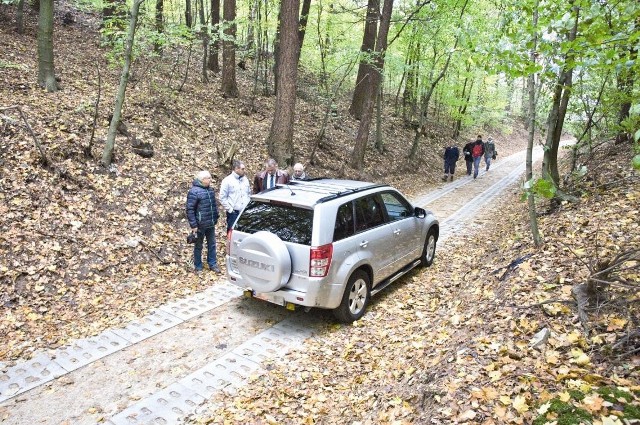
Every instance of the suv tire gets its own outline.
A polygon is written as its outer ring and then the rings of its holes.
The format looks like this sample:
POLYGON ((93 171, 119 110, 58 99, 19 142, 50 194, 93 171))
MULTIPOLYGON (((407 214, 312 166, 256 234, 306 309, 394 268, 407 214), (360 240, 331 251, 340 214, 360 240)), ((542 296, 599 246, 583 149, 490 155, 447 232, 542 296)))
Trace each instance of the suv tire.
POLYGON ((333 310, 334 315, 340 322, 347 323, 351 323, 361 318, 364 314, 370 299, 370 279, 367 273, 361 270, 356 270, 350 277, 345 289, 340 306, 333 310))
POLYGON ((435 230, 430 229, 427 234, 422 254, 420 259, 422 267, 427 267, 431 266, 435 258, 436 244, 435 230))
POLYGON ((275 234, 265 231, 260 231, 243 239, 238 245, 238 269, 249 285, 256 293, 261 293, 277 291, 287 283, 291 274, 291 258, 285 243, 275 234))

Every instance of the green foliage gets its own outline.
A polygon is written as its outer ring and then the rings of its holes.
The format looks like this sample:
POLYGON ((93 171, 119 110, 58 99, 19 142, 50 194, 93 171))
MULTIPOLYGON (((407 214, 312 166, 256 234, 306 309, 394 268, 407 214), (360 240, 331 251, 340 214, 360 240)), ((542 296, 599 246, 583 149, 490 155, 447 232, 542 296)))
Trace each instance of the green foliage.
POLYGON ((556 187, 551 180, 547 180, 542 178, 532 179, 524 183, 523 188, 523 193, 522 200, 526 200, 530 196, 539 196, 543 197, 547 199, 552 199, 555 195, 557 191, 556 187))
POLYGON ((100 0, 73 0, 73 5, 78 9, 87 12, 101 12, 104 6, 104 1, 100 0))
POLYGON ((593 419, 592 415, 584 409, 578 408, 569 403, 561 401, 559 398, 554 398, 549 402, 550 406, 545 414, 539 416, 533 421, 533 425, 543 425, 551 421, 547 419, 547 413, 553 413, 558 416, 553 421, 558 425, 578 425, 588 423, 592 423, 593 419))
POLYGON ((638 154, 634 156, 632 161, 632 165, 634 169, 640 171, 640 154, 638 154))

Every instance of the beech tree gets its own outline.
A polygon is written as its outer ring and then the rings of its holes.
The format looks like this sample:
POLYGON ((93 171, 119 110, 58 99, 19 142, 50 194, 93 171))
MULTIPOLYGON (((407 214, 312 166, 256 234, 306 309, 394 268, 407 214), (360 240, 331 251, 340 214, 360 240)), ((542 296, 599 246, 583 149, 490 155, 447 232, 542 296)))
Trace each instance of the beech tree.
MULTIPOLYGON (((558 153, 559 145, 572 87, 572 83, 575 51, 569 50, 564 56, 561 72, 558 75, 553 94, 553 97, 547 121, 547 129, 542 171, 544 178, 552 181, 556 187, 559 187, 560 177, 558 169, 558 153)), ((574 4, 574 0, 570 0, 570 12, 573 22, 566 36, 566 40, 571 44, 576 38, 580 13, 579 8, 574 4)))
POLYGON ((359 170, 363 168, 366 145, 368 140, 374 105, 382 79, 382 72, 384 68, 384 56, 387 46, 387 39, 393 7, 393 0, 384 0, 382 13, 374 51, 374 67, 371 71, 369 77, 369 81, 362 108, 362 114, 351 157, 351 163, 352 167, 359 170))
POLYGON ((237 27, 235 22, 236 16, 236 0, 224 0, 223 7, 223 53, 222 86, 222 90, 225 97, 233 98, 238 97, 239 93, 236 79, 235 68, 236 35, 237 27))
POLYGON ((274 116, 267 141, 269 153, 278 163, 290 165, 294 160, 293 137, 293 127, 295 108, 297 76, 297 63, 299 47, 298 33, 299 29, 299 0, 282 0, 280 8, 280 46, 278 52, 279 56, 280 70, 277 75, 278 90, 276 97, 274 116))
POLYGON ((144 0, 135 0, 131 9, 131 14, 126 42, 124 56, 124 63, 121 75, 113 113, 108 132, 107 139, 103 152, 102 159, 102 164, 106 167, 111 165, 115 143, 115 138, 118 126, 120 122, 123 104, 124 104, 126 88, 128 83, 129 76, 133 53, 134 38, 138 19, 138 15, 140 6, 144 0))
POLYGON ((212 31, 211 32, 212 37, 209 46, 210 49, 208 57, 208 69, 212 71, 216 74, 220 72, 220 67, 218 58, 219 54, 220 36, 219 37, 220 11, 220 0, 211 0, 210 5, 210 18, 212 31))
POLYGON ((362 45, 360 50, 361 54, 361 58, 349 112, 355 119, 361 119, 363 106, 367 92, 372 81, 373 68, 371 64, 372 58, 372 54, 375 48, 378 20, 380 13, 380 4, 379 0, 368 0, 363 37, 362 45))
POLYGON ((54 9, 53 0, 41 0, 38 21, 38 84, 49 92, 57 91, 58 87, 55 75, 54 60, 53 35, 53 13, 54 9))

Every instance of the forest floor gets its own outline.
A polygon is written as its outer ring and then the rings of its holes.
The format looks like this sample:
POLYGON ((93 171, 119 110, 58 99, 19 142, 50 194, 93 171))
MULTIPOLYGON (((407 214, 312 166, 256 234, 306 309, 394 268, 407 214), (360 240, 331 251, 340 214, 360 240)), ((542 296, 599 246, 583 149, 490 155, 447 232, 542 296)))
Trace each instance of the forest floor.
MULTIPOLYGON (((8 362, 29 356, 38 349, 59 347, 74 339, 84 337, 124 323, 169 300, 202 291, 211 281, 192 276, 191 251, 185 240, 188 229, 184 209, 187 192, 197 171, 208 168, 214 176, 214 187, 228 174, 228 164, 220 162, 219 154, 236 145, 235 157, 246 162, 249 176, 261 170, 268 155, 265 142, 269 129, 275 97, 251 96, 251 72, 238 68, 239 99, 224 99, 219 89, 220 78, 212 75, 210 84, 200 83, 199 66, 192 59, 187 81, 179 92, 182 76, 165 62, 135 61, 122 119, 131 135, 154 146, 154 156, 147 160, 136 154, 124 135, 116 137, 115 162, 108 171, 99 165, 120 70, 106 61, 107 51, 101 47, 94 17, 76 12, 76 23, 70 26, 57 25, 54 34, 57 73, 62 90, 48 94, 37 86, 35 17, 29 14, 25 35, 13 33, 8 8, 0 6, 0 44, 0 108, 19 106, 34 134, 28 132, 16 108, 0 111, 7 119, 0 120, 0 276, 2 280, 0 334, 7 343, 0 345, 0 361, 8 362), (53 165, 45 168, 35 142, 40 144, 53 165), (96 129, 92 139, 95 105, 100 94, 96 129)), ((450 130, 430 126, 428 137, 423 137, 415 160, 406 159, 414 132, 385 109, 384 154, 368 148, 365 170, 357 171, 345 166, 358 122, 348 116, 348 99, 341 98, 312 164, 309 157, 320 129, 325 106, 311 81, 302 80, 297 103, 294 138, 297 161, 303 162, 311 176, 327 176, 391 183, 411 197, 437 185, 442 174, 442 155, 450 130)), ((522 133, 493 134, 501 157, 525 148, 522 133)), ((219 264, 224 259, 224 220, 220 220, 217 231, 219 264)), ((184 67, 185 51, 166 51, 184 67)), ((63 6, 55 11, 59 19, 66 11, 63 6)))
MULTIPOLYGON (((631 147, 602 145, 584 160, 588 174, 567 180, 568 188, 581 199, 577 204, 565 203, 539 218, 545 242, 541 248, 532 247, 525 206, 517 189, 473 224, 449 249, 440 251, 433 270, 406 284, 402 300, 387 298, 376 315, 368 315, 354 327, 337 326, 298 358, 292 353, 268 375, 259 377, 234 399, 223 399, 196 421, 246 423, 417 423, 529 423, 540 414, 553 421, 561 411, 592 415, 600 423, 615 423, 615 416, 640 419, 638 401, 640 361, 638 323, 637 272, 639 175, 630 168, 631 147), (590 306, 589 321, 581 323, 570 291, 600 270, 599 278, 608 282, 598 303, 590 306), (531 348, 530 338, 545 327, 552 333, 542 350, 531 348), (635 252, 636 260, 616 263, 618 254, 635 252)), ((53 166, 43 167, 32 136, 22 125, 16 108, 1 110, 0 133, 0 362, 8 367, 37 353, 125 324, 167 301, 203 291, 216 277, 195 277, 190 270, 184 211, 185 194, 197 169, 210 169, 218 181, 229 172, 219 155, 235 144, 237 158, 245 161, 251 173, 258 172, 267 155, 265 143, 275 98, 251 95, 250 71, 238 70, 240 98, 222 99, 217 76, 208 85, 199 82, 199 65, 193 62, 185 85, 178 90, 183 76, 172 72, 171 65, 139 59, 134 65, 123 121, 131 134, 154 145, 154 157, 146 160, 133 152, 126 137, 118 137, 114 167, 106 171, 99 164, 119 70, 110 65, 90 15, 79 15, 72 26, 55 25, 54 42, 62 90, 49 95, 37 87, 35 20, 30 15, 25 35, 12 33, 8 8, 0 5, 0 109, 18 105, 53 166), (100 93, 96 133, 92 140, 95 104, 100 93)), ((384 113, 384 154, 368 149, 365 170, 359 173, 347 167, 345 158, 358 126, 347 114, 348 100, 342 99, 311 164, 310 158, 325 110, 312 81, 302 81, 296 111, 295 154, 313 176, 325 175, 391 183, 412 197, 441 185, 441 155, 450 130, 432 124, 414 160, 406 158, 414 132, 388 109, 384 113)), ((495 137, 501 158, 525 148, 523 131, 504 134, 494 129, 472 129, 461 140, 471 139, 478 132, 495 137)), ((218 228, 218 262, 224 258, 224 228, 218 228)), ((184 52, 177 48, 165 54, 185 60, 184 52)))

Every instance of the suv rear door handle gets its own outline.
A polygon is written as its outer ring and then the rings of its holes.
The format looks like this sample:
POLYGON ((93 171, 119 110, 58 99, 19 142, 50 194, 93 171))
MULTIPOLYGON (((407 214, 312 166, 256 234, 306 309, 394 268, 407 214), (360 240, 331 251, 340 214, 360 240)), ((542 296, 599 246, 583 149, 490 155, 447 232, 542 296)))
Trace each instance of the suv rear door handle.
POLYGON ((360 243, 360 247, 365 248, 366 248, 369 242, 370 241, 365 241, 367 240, 363 241, 360 243))
POLYGON ((402 232, 401 231, 400 229, 396 229, 392 232, 396 235, 398 235, 402 232))

